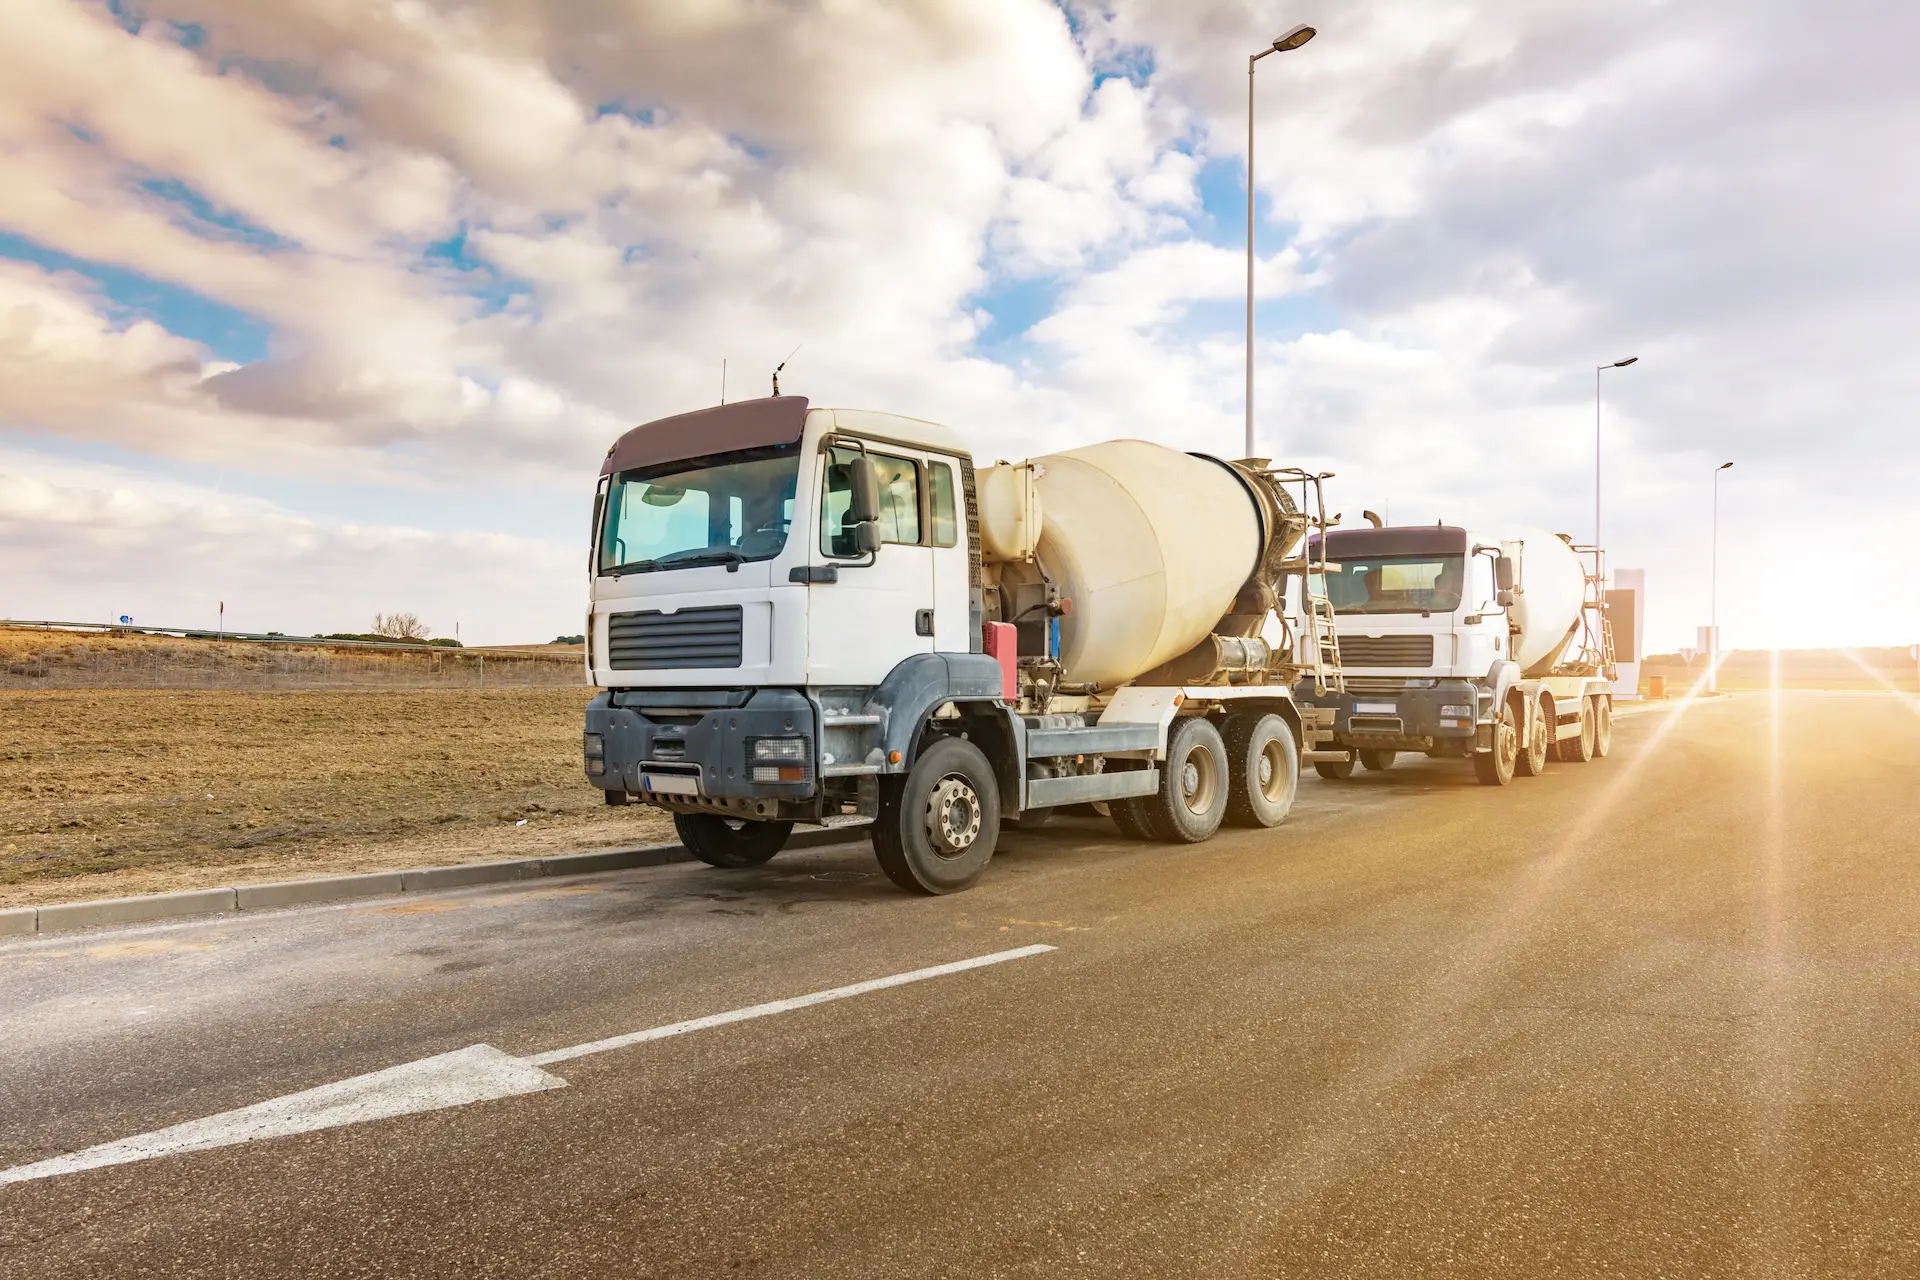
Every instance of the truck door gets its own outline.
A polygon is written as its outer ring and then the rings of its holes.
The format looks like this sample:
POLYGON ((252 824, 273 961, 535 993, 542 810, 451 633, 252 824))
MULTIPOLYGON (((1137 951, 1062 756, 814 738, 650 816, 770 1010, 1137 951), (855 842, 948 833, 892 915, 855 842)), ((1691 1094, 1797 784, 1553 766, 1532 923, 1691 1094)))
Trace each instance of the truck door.
POLYGON ((959 486, 958 460, 931 455, 927 460, 929 535, 932 550, 934 606, 934 651, 939 652, 969 652, 975 647, 972 633, 970 557, 964 513, 964 499, 959 486))
POLYGON ((820 526, 809 555, 814 565, 836 567, 838 580, 809 590, 807 682, 812 685, 872 686, 879 683, 903 658, 934 650, 936 618, 932 545, 928 544, 924 501, 928 487, 923 460, 906 451, 870 447, 867 451, 877 472, 882 545, 871 560, 855 550, 847 516, 852 500, 851 472, 860 455, 859 448, 835 444, 826 455, 819 495, 820 526))

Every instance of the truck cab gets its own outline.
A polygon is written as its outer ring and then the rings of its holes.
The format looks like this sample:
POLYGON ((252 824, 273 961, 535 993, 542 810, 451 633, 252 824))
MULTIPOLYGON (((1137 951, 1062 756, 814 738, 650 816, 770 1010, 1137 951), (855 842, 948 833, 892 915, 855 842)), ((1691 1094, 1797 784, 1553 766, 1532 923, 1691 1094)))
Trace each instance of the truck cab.
POLYGON ((1388 769, 1402 751, 1473 760, 1487 782, 1543 770, 1548 751, 1559 755, 1561 741, 1581 737, 1590 746, 1611 720, 1604 670, 1609 663, 1600 604, 1569 540, 1535 531, 1488 532, 1438 524, 1334 530, 1326 534, 1324 592, 1334 614, 1343 689, 1320 692, 1303 686, 1295 692, 1301 703, 1330 713, 1336 754, 1318 753, 1314 767, 1324 778, 1346 779, 1357 764, 1373 771, 1388 769), (1537 570, 1528 584, 1529 552, 1537 570))

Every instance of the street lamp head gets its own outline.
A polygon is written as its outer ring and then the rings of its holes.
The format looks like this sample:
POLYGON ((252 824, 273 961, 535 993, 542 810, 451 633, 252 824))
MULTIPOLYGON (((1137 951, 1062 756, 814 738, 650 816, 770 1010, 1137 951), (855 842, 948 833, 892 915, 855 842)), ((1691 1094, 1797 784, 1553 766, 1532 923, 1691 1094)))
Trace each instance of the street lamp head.
POLYGON ((1637 362, 1638 356, 1631 356, 1615 362, 1609 367, 1619 368, 1623 368, 1631 365, 1637 362))
POLYGON ((1715 470, 1719 471, 1723 471, 1732 467, 1734 463, 1730 461, 1722 464, 1715 470))
POLYGON ((1273 49, 1278 52, 1290 51, 1300 47, 1315 37, 1318 31, 1314 27, 1302 24, 1294 27, 1272 42, 1273 49))

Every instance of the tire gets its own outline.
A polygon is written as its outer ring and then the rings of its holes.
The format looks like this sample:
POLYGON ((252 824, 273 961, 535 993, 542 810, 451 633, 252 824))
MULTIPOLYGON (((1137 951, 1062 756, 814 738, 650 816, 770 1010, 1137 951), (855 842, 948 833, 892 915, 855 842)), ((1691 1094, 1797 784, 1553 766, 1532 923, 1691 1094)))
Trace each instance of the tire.
POLYGON ((1169 732, 1165 764, 1157 792, 1135 800, 1136 809, 1153 838, 1166 843, 1198 843, 1209 839, 1223 823, 1228 805, 1231 773, 1226 749, 1219 733, 1208 720, 1195 716, 1176 719, 1169 732))
POLYGON ((1141 812, 1139 798, 1124 798, 1109 801, 1109 815, 1122 835, 1135 840, 1150 840, 1155 838, 1141 812))
POLYGON ((1024 832, 1037 831, 1044 827, 1054 818, 1057 810, 1053 807, 1030 808, 1007 820, 1006 824, 1024 832))
POLYGON ((698 859, 716 868, 741 869, 764 864, 782 849, 792 830, 793 822, 734 819, 707 813, 676 813, 673 818, 676 831, 686 849, 698 859))
POLYGON ((1323 779, 1337 781, 1350 779, 1356 767, 1356 757, 1350 750, 1345 761, 1315 761, 1313 766, 1316 773, 1323 779))
POLYGON ((1515 765, 1518 776, 1532 777, 1544 774, 1551 754, 1553 725, 1552 720, 1545 712, 1545 700, 1537 698, 1524 703, 1523 712, 1528 718, 1528 729, 1525 746, 1521 750, 1515 765))
POLYGON ((1562 763, 1587 763, 1594 757, 1595 734, 1593 699, 1583 697, 1580 701, 1580 732, 1576 737, 1558 740, 1555 744, 1555 758, 1562 763))
POLYGON ((1229 765, 1229 796, 1225 822, 1240 827, 1269 829, 1285 821, 1297 792, 1299 769, 1298 750, 1290 724, 1275 714, 1242 713, 1226 717, 1222 735, 1229 765))
POLYGON ((1367 770, 1373 772, 1382 772, 1392 767, 1397 757, 1397 751, 1390 749, 1366 749, 1358 752, 1359 763, 1367 770))
POLYGON ((1491 751, 1474 753, 1473 761, 1476 778, 1483 785, 1504 787, 1511 783, 1515 775, 1519 755, 1517 726, 1514 713, 1514 704, 1510 701, 1506 708, 1496 720, 1493 734, 1494 742, 1491 751))
POLYGON ((1592 696, 1591 701, 1594 711, 1593 721, 1595 730, 1593 755, 1597 758, 1603 758, 1609 754, 1611 745, 1611 694, 1599 694, 1592 696))
POLYGON ((993 853, 1000 827, 999 797, 994 770, 980 749, 962 738, 942 738, 926 746, 907 775, 882 778, 880 805, 870 832, 878 863, 892 882, 911 893, 942 894, 967 889, 979 879, 993 853))

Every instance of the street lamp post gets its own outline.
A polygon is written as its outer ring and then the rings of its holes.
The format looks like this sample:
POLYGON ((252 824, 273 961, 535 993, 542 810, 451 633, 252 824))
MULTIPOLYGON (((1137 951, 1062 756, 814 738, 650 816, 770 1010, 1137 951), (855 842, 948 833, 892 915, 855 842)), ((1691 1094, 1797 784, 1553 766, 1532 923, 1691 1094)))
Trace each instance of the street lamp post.
POLYGON ((1709 678, 1708 693, 1717 693, 1717 671, 1719 660, 1719 637, 1717 625, 1717 543, 1718 521, 1718 486, 1721 473, 1735 465, 1729 460, 1716 468, 1713 474, 1713 507, 1710 572, 1710 623, 1709 678))
POLYGON ((1638 356, 1631 356, 1618 361, 1596 367, 1595 398, 1595 520, 1594 545, 1597 549, 1601 544, 1601 374, 1608 369, 1627 367, 1637 362, 1638 356))
POLYGON ((1306 25, 1297 25, 1271 42, 1270 46, 1250 55, 1248 62, 1247 224, 1246 233, 1247 264, 1246 301, 1245 437, 1245 457, 1254 456, 1254 273, 1255 269, 1254 102, 1254 84, 1255 64, 1269 54, 1297 49, 1315 37, 1316 28, 1306 25))

